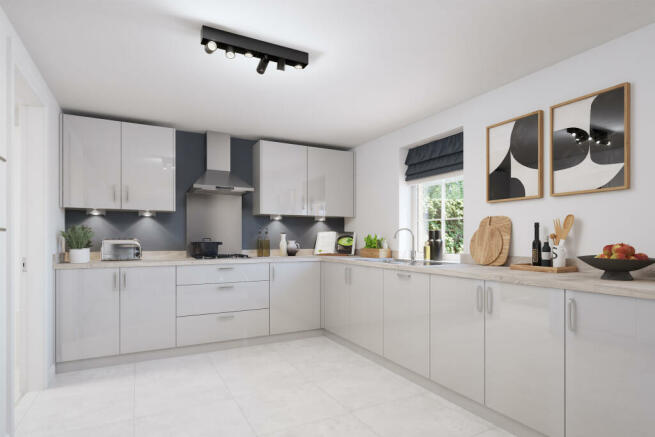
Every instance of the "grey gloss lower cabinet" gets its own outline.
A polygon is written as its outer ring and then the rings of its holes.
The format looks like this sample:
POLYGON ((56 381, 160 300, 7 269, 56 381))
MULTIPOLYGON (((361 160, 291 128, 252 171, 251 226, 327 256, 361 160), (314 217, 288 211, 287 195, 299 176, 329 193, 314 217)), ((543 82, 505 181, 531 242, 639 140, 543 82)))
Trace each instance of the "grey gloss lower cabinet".
POLYGON ((429 275, 391 270, 384 270, 384 357, 396 363, 425 377, 429 377, 429 336, 430 286, 429 275))
POLYGON ((56 361, 60 362, 115 355, 119 353, 119 298, 118 269, 67 269, 56 271, 56 361))
POLYGON ((484 281, 478 280, 432 275, 430 279, 430 346, 431 362, 430 378, 436 382, 479 403, 484 405, 484 386, 485 320, 484 295, 484 281))
POLYGON ((270 263, 270 335, 311 330, 320 328, 321 298, 321 281, 320 277, 321 267, 319 262, 287 262, 283 263, 270 263))
POLYGON ((566 291, 567 304, 566 354, 566 437, 614 437, 618 436, 643 437, 653 436, 655 432, 655 415, 652 410, 655 396, 655 301, 580 292, 566 291))
POLYGON ((120 308, 120 353, 127 353, 176 347, 176 271, 174 266, 168 267, 149 267, 121 268, 120 273, 121 287, 120 308))
POLYGON ((564 386, 565 382, 564 331, 564 290, 535 287, 487 281, 485 293, 486 328, 485 373, 485 403, 488 407, 551 437, 560 437, 564 435, 564 386))

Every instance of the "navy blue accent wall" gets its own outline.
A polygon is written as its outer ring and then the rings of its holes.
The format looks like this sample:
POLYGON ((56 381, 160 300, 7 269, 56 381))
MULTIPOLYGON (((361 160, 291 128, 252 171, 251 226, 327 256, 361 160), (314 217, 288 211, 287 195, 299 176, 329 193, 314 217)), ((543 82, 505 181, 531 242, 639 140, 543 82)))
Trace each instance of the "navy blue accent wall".
MULTIPOLYGON (((123 238, 139 238, 145 250, 186 250, 186 193, 198 177, 204 173, 206 166, 206 139, 204 134, 176 131, 176 211, 172 213, 159 213, 154 217, 139 217, 136 212, 107 212, 107 216, 89 216, 83 211, 67 210, 65 215, 66 227, 76 224, 86 224, 94 230, 93 250, 98 250, 102 239, 123 238)), ((277 247, 280 232, 287 233, 289 239, 299 240, 304 248, 313 248, 317 231, 344 231, 344 219, 329 219, 325 222, 317 222, 311 217, 286 217, 281 221, 271 221, 268 216, 252 216, 252 194, 247 194, 243 197, 242 216, 242 248, 247 249, 255 249, 258 230, 267 226, 272 247, 277 247)), ((252 185, 252 150, 256 141, 232 138, 231 143, 231 171, 252 185)))

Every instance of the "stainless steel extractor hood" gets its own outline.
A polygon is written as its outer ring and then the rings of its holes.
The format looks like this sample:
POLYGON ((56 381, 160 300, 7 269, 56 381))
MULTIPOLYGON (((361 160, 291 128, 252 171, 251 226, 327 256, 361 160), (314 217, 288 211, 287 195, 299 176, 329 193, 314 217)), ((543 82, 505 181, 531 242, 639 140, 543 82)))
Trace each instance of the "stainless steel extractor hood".
POLYGON ((231 173, 230 154, 230 136, 224 133, 212 132, 207 132, 206 136, 207 158, 207 168, 205 173, 194 183, 189 192, 196 193, 240 195, 254 191, 254 188, 235 175, 231 173))

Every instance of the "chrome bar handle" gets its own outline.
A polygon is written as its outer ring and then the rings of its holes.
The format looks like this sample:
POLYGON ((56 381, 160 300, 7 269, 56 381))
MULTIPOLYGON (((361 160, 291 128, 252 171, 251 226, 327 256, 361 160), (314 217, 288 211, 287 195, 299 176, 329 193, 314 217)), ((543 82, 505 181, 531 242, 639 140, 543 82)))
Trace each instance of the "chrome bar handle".
POLYGON ((493 308, 493 290, 489 287, 487 287, 486 304, 487 308, 487 312, 488 314, 492 314, 493 308))
POLYGON ((222 314, 216 317, 218 318, 216 319, 221 320, 230 320, 235 318, 235 315, 233 314, 222 314))
POLYGON ((127 287, 127 282, 126 278, 127 278, 126 272, 123 272, 123 289, 126 289, 127 287))
POLYGON ((129 202, 129 188, 126 184, 125 189, 125 201, 128 202, 129 202))
POLYGON ((113 287, 114 291, 118 291, 118 275, 119 275, 118 271, 115 271, 113 277, 113 287))
POLYGON ((478 286, 476 290, 476 308, 479 312, 483 312, 484 310, 483 290, 483 286, 478 286))
POLYGON ((568 327, 570 331, 575 332, 576 324, 575 316, 576 310, 576 303, 575 299, 571 298, 569 298, 567 303, 568 309, 568 327))
POLYGON ((234 285, 221 285, 223 286, 218 286, 218 289, 233 289, 234 287, 234 285))
POLYGON ((397 272, 397 276, 403 278, 401 277, 407 278, 411 278, 411 274, 407 273, 403 273, 397 272))
POLYGON ((275 279, 275 269, 274 264, 270 264, 271 271, 270 269, 271 277, 271 281, 274 281, 275 279))
POLYGON ((117 194, 116 185, 112 185, 113 196, 113 200, 114 204, 116 202, 117 194))

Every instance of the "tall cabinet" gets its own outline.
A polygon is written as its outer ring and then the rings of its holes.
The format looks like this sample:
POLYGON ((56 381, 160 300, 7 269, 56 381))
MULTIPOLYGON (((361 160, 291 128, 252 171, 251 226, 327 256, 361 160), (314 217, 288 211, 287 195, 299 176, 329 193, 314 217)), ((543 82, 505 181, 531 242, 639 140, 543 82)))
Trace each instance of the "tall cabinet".
POLYGON ((62 206, 66 208, 124 210, 175 211, 175 130, 171 128, 145 125, 65 114, 62 118, 62 206))

